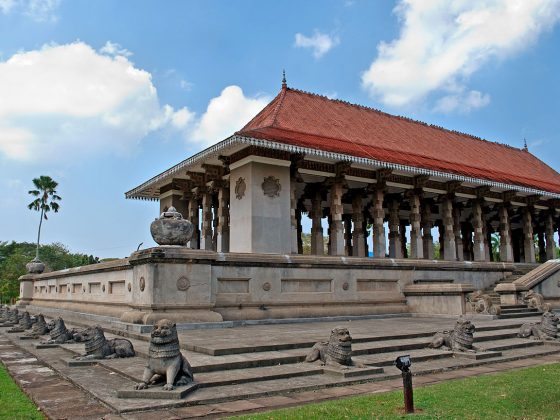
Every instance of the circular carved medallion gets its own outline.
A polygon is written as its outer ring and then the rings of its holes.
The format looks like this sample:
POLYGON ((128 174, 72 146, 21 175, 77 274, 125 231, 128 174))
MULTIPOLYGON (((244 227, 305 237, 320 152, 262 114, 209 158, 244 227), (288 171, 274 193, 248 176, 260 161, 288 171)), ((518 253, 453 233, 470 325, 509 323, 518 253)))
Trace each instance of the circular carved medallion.
POLYGON ((68 285, 67 292, 69 292, 70 294, 71 290, 70 285, 69 287, 68 285))
POLYGON ((179 291, 187 291, 190 287, 190 282, 188 278, 183 276, 177 280, 176 284, 179 291))
POLYGON ((271 284, 269 282, 265 282, 262 286, 263 290, 266 291, 270 291, 271 289, 271 284))
POLYGON ((131 292, 132 287, 130 281, 127 286, 128 291, 131 292))
POLYGON ((344 282, 342 286, 342 289, 346 291, 347 290, 349 289, 349 284, 348 282, 344 282))
POLYGON ((87 292, 86 291, 86 289, 84 286, 82 290, 83 290, 83 293, 87 292))
POLYGON ((55 287, 55 292, 58 292, 58 287, 55 287))
POLYGON ((105 292, 106 288, 104 284, 102 286, 102 291, 105 292))
POLYGON ((140 290, 143 292, 145 288, 145 281, 144 277, 141 277, 139 283, 140 290))
POLYGON ((240 177, 236 182, 235 190, 236 198, 240 200, 244 197, 246 189, 246 185, 245 181, 243 177, 240 177))
POLYGON ((281 188, 280 181, 279 179, 274 177, 275 176, 269 176, 264 178, 264 180, 262 184, 263 193, 267 196, 271 198, 273 198, 279 196, 281 188))

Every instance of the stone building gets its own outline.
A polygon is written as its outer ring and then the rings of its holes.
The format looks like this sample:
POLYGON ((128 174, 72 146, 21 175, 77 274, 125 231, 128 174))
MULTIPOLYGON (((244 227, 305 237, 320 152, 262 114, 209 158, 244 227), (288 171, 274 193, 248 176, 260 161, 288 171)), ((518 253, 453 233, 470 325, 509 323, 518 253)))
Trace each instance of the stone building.
POLYGON ((127 198, 159 200, 161 211, 172 205, 198 227, 190 247, 223 252, 302 254, 302 217, 311 218, 311 251, 318 256, 324 254, 323 235, 328 235, 328 255, 385 258, 434 259, 433 227, 438 228, 441 259, 452 261, 491 261, 535 263, 555 258, 554 234, 559 223, 560 174, 531 154, 526 147, 520 149, 368 108, 289 88, 284 81, 280 93, 247 125, 227 139, 185 160, 126 193, 127 198), (493 232, 499 235, 499 251, 490 245, 493 232), (328 231, 323 233, 322 218, 328 219, 328 231), (368 235, 372 236, 373 249, 368 249, 368 235))

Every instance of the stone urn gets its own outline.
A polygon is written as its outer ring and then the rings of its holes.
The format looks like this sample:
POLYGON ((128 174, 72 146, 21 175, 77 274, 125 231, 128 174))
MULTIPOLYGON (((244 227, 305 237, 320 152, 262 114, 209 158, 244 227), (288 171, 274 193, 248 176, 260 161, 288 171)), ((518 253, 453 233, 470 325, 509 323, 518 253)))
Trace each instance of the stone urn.
POLYGON ((45 268, 45 264, 41 262, 38 258, 34 258, 33 260, 26 264, 26 268, 29 274, 42 274, 45 268))
POLYGON ((151 223, 150 230, 152 236, 155 242, 160 245, 174 245, 185 246, 191 239, 194 231, 194 227, 192 223, 182 217, 181 213, 177 212, 174 207, 170 207, 167 211, 163 212, 160 217, 151 223))

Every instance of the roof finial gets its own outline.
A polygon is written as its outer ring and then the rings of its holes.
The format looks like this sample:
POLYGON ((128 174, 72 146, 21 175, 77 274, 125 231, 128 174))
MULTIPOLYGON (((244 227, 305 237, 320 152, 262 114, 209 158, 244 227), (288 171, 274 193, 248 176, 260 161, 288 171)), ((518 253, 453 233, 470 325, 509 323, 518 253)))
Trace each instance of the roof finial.
POLYGON ((523 149, 524 151, 528 151, 528 148, 526 138, 524 138, 524 144, 523 149))
POLYGON ((286 89, 287 87, 286 77, 285 73, 285 69, 283 69, 282 87, 282 89, 286 89))

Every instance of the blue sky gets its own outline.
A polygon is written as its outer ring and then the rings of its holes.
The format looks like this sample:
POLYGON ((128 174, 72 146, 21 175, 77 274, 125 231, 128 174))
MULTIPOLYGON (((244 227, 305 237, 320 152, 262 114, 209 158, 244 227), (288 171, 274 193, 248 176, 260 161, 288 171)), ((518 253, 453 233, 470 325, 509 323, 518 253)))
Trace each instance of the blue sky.
POLYGON ((150 246, 149 224, 158 212, 158 203, 124 200, 124 192, 242 127, 280 89, 281 72, 285 67, 289 86, 369 106, 519 147, 526 137, 530 151, 556 169, 560 168, 559 138, 560 0, 359 1, 170 1, 0 0, 0 240, 34 241, 39 215, 26 209, 32 178, 48 174, 59 182, 59 193, 63 199, 60 213, 54 215, 43 225, 42 242, 62 241, 74 251, 105 257, 126 257, 141 242, 150 246))

